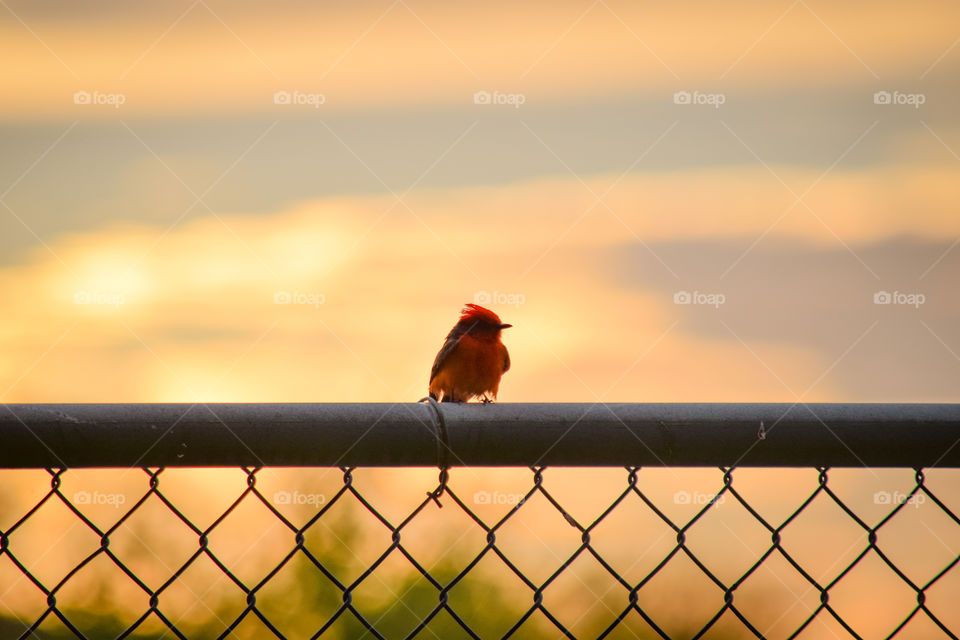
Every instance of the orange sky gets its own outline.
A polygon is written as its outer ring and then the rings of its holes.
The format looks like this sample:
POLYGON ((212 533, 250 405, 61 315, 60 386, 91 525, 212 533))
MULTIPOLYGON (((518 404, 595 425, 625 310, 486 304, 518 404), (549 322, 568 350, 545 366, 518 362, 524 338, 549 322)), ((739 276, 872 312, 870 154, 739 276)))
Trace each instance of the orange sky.
POLYGON ((7 310, 0 328, 0 398, 7 401, 162 400, 401 400, 421 397, 432 356, 462 304, 490 293, 491 306, 516 327, 506 334, 515 365, 502 386, 503 400, 951 400, 960 374, 956 272, 958 137, 949 72, 958 62, 946 6, 792 4, 639 8, 627 2, 451 10, 431 3, 351 6, 329 11, 280 4, 268 13, 246 4, 199 3, 135 9, 122 5, 54 11, 12 2, 0 23, 3 41, 21 63, 0 70, 5 87, 0 110, 11 151, 0 164, 8 257, 0 269, 7 310), (472 104, 477 89, 522 94, 520 106, 472 104), (877 89, 910 96, 923 89, 923 106, 874 104, 877 89), (679 291, 724 295, 723 307, 674 304, 679 291), (872 304, 874 293, 923 294, 924 306, 872 304), (674 104, 676 90, 724 96, 721 106, 674 104), (277 89, 323 96, 324 104, 272 104, 277 89), (323 304, 274 305, 277 292, 302 292, 323 304), (76 90, 99 94, 122 104, 72 104, 76 90))
MULTIPOLYGON (((504 336, 514 365, 501 384, 500 401, 661 402, 957 402, 960 397, 960 247, 960 166, 958 6, 954 3, 772 3, 642 5, 614 2, 453 5, 433 2, 349 3, 339 7, 223 2, 53 4, 9 0, 0 10, 0 79, 0 402, 412 402, 425 395, 431 360, 465 301, 486 303, 513 327, 504 336), (474 93, 513 96, 507 104, 475 104, 474 93), (304 104, 275 104, 277 90, 307 97, 304 104), (105 104, 76 104, 74 92, 86 92, 105 104), (676 92, 713 101, 682 105, 676 92)), ((398 505, 436 471, 371 472, 362 482, 384 505, 398 505)), ((717 471, 647 471, 648 489, 666 504, 677 486, 717 488, 717 471)), ((743 482, 773 511, 790 502, 803 470, 743 482)), ((881 515, 868 498, 878 487, 901 488, 905 475, 882 474, 838 481, 873 521, 881 515)), ((528 483, 526 470, 460 471, 464 494, 528 483)), ((569 531, 552 525, 540 543, 523 531, 515 538, 518 552, 549 563, 569 531)), ((212 503, 233 495, 233 478, 211 472, 180 497, 212 503)), ((838 514, 823 510, 794 544, 816 560, 813 539, 842 530, 838 514)), ((16 479, 1 505, 8 516, 35 500, 36 477, 16 479)), ((558 469, 554 489, 586 512, 582 478, 558 469)), ((750 556, 733 538, 701 544, 733 567, 750 556)), ((614 525, 609 553, 627 562, 632 520, 614 525)), ((924 546, 921 563, 958 544, 952 533, 924 546)), ((864 621, 888 630, 860 598, 847 597, 864 621)), ((622 486, 622 472, 595 476, 598 493, 622 486)), ((290 488, 293 474, 264 470, 264 483, 290 488)), ((45 560, 51 572, 80 547, 80 541, 45 560)), ((917 534, 906 525, 888 538, 898 549, 917 534)), ((107 489, 119 482, 90 475, 85 486, 107 489)), ((743 514, 728 505, 722 521, 734 527, 743 514)), ((929 510, 914 513, 935 529, 944 524, 929 510)), ((867 582, 886 577, 883 568, 870 567, 867 582)), ((27 544, 39 556, 46 539, 27 544)))
MULTIPOLYGON (((903 185, 921 185, 920 193, 935 201, 951 177, 903 168, 887 176, 839 171, 824 179, 810 198, 811 211, 799 205, 787 211, 794 198, 762 170, 625 178, 598 206, 589 207, 616 177, 596 178, 589 189, 574 180, 416 193, 397 204, 393 196, 319 200, 267 216, 220 215, 189 220, 172 228, 117 224, 95 231, 69 235, 32 251, 23 263, 0 270, 0 284, 7 293, 2 371, 9 401, 354 401, 413 400, 422 397, 431 358, 464 301, 488 301, 514 328, 504 336, 517 364, 502 385, 502 400, 791 401, 805 392, 807 400, 836 401, 861 399, 844 390, 844 379, 884 350, 882 331, 908 331, 935 346, 941 313, 956 313, 956 301, 937 299, 944 274, 933 267, 925 288, 937 315, 922 309, 873 306, 873 292, 899 284, 889 265, 871 258, 858 262, 872 244, 909 234, 934 240, 958 233, 959 219, 920 215, 908 220, 885 204, 906 199, 903 185), (807 348, 797 339, 798 318, 761 340, 738 332, 757 300, 744 300, 758 269, 752 258, 769 258, 767 247, 750 249, 751 239, 766 233, 766 244, 803 241, 815 253, 839 255, 859 280, 852 291, 862 298, 836 352, 807 348), (709 265, 710 276, 691 258, 662 257, 654 250, 675 243, 719 243, 726 239, 736 249, 724 263, 709 265), (673 293, 683 290, 727 293, 722 307, 675 305, 673 293), (710 203, 737 202, 739 190, 750 184, 760 184, 734 220, 718 220, 710 203), (656 278, 635 284, 616 271, 645 258, 656 278), (820 377, 855 342, 837 376, 820 377), (299 294, 289 305, 273 303, 281 293, 299 294), (701 322, 722 331, 705 335, 701 322), (671 210, 671 216, 649 216, 654 210, 671 210), (534 205, 550 214, 528 216, 534 205), (462 225, 462 218, 485 221, 478 225, 462 225), (779 224, 770 213, 788 211, 779 224)), ((956 364, 938 344, 927 365, 948 377, 956 375, 956 364)), ((897 382, 892 372, 878 372, 878 382, 888 389, 897 382)), ((790 172, 785 179, 800 185, 817 177, 790 172)), ((815 331, 831 332, 838 325, 826 317, 815 331)))
POLYGON ((272 92, 289 86, 327 94, 329 109, 465 102, 480 87, 526 92, 532 100, 580 99, 654 89, 672 92, 688 83, 703 87, 747 88, 762 91, 777 86, 818 88, 851 84, 879 85, 890 80, 917 83, 923 73, 947 79, 956 61, 947 50, 956 39, 957 7, 953 3, 929 2, 904 7, 901 3, 749 2, 734 6, 697 3, 650 7, 628 2, 494 3, 453 8, 430 2, 366 3, 333 8, 280 3, 267 12, 242 2, 167 3, 147 9, 109 5, 97 12, 77 9, 65 13, 13 1, 9 6, 24 22, 6 16, 0 24, 0 38, 19 61, 0 70, 0 111, 9 118, 70 117, 72 92, 84 88, 123 92, 129 99, 123 110, 129 115, 270 110, 272 92))

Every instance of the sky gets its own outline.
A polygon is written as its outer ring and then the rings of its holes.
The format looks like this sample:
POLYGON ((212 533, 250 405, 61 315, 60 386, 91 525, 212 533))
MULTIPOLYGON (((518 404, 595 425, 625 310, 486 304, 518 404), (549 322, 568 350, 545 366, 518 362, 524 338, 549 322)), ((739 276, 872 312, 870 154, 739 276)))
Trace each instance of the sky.
POLYGON ((465 302, 482 303, 514 326, 503 334, 513 365, 499 388, 503 402, 957 402, 960 398, 960 122, 960 8, 953 2, 849 2, 632 3, 613 0, 471 4, 408 0, 336 3, 188 1, 154 3, 0 0, 0 96, 0 402, 413 402, 425 395, 432 360, 465 302))
POLYGON ((3 401, 412 401, 423 395, 432 358, 464 302, 485 301, 515 327, 505 335, 515 365, 501 387, 502 400, 735 401, 956 401, 960 347, 954 279, 958 264, 957 50, 952 5, 744 3, 737 12, 701 3, 657 7, 605 2, 448 7, 441 3, 277 4, 194 2, 149 5, 10 2, 4 6, 0 42, 15 63, 0 70, 0 177, 3 225, 0 281, 7 303, 1 330, 0 384, 3 401), (690 292, 692 305, 674 303, 681 292, 690 292), (873 304, 886 291, 892 304, 873 304))

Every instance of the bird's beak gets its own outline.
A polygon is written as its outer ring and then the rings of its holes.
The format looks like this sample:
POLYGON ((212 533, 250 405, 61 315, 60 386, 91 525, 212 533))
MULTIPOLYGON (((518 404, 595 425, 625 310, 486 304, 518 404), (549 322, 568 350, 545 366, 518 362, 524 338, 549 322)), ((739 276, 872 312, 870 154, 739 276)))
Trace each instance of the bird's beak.
POLYGON ((513 326, 514 325, 508 324, 500 324, 498 328, 502 330, 503 329, 509 328, 513 326))

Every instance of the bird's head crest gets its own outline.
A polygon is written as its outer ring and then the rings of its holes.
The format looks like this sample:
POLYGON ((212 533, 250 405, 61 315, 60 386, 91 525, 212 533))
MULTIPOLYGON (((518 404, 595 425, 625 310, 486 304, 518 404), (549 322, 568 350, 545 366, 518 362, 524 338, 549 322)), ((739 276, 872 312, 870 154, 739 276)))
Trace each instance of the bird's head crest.
POLYGON ((461 313, 460 322, 469 321, 476 321, 499 326, 503 326, 501 320, 497 314, 490 310, 479 305, 471 303, 466 303, 461 313))

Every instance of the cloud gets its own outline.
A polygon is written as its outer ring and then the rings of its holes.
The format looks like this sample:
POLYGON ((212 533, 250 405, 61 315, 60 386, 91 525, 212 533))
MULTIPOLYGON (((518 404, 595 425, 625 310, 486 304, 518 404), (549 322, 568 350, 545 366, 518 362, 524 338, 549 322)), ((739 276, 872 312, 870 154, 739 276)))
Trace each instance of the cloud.
MULTIPOLYGON (((74 117, 78 111, 69 98, 79 89, 121 92, 127 99, 119 111, 126 115, 291 111, 273 104, 272 95, 279 90, 319 91, 329 99, 323 109, 466 103, 478 89, 522 90, 530 102, 616 96, 654 89, 669 95, 686 83, 749 87, 839 87, 895 78, 916 79, 946 52, 955 38, 956 8, 915 6, 906 12, 898 3, 871 4, 871 20, 864 24, 862 7, 800 3, 787 9, 760 4, 698 6, 695 14, 680 6, 649 7, 611 1, 587 8, 571 3, 461 7, 454 13, 439 5, 362 3, 343 10, 304 7, 262 10, 236 4, 201 3, 185 9, 171 5, 164 10, 98 7, 90 10, 44 11, 15 3, 12 9, 24 18, 0 24, 0 37, 21 62, 0 71, 0 112, 21 117, 74 117), (97 47, 90 47, 87 35, 92 28, 98 32, 97 47)), ((948 56, 935 69, 947 76, 955 64, 948 56)), ((106 116, 111 110, 85 109, 83 117, 106 116)))
MULTIPOLYGON (((314 200, 268 215, 222 215, 184 220, 179 226, 114 226, 58 237, 23 261, 0 270, 0 288, 7 303, 0 341, 0 370, 8 401, 414 400, 422 396, 430 363, 461 304, 486 291, 503 317, 516 326, 506 336, 516 364, 503 385, 503 400, 595 400, 608 390, 620 400, 793 399, 767 367, 800 391, 814 381, 839 353, 825 342, 799 342, 788 325, 759 335, 736 324, 737 313, 750 311, 732 296, 742 280, 731 281, 726 310, 675 306, 673 291, 702 285, 667 242, 746 248, 765 233, 791 198, 763 172, 745 169, 675 175, 640 175, 624 178, 606 198, 612 211, 593 205, 593 196, 576 180, 555 180, 492 188, 415 191, 399 206, 392 195, 314 200), (603 258, 627 251, 646 259, 645 271, 636 273, 603 258), (718 327, 718 313, 746 336, 754 354, 718 327)), ((837 238, 856 250, 907 231, 933 238, 950 238, 960 221, 939 214, 937 174, 918 176, 904 170, 899 179, 834 172, 816 188, 833 193, 839 208, 817 207, 818 216, 797 210, 771 229, 754 256, 787 239, 814 252, 827 248, 845 259, 849 254, 837 238), (911 219, 884 214, 883 201, 907 198, 897 189, 920 189, 911 219), (862 202, 873 187, 884 193, 862 202)), ((840 390, 827 380, 814 392, 820 398, 839 398, 840 390)), ((813 173, 784 173, 786 181, 801 184, 816 179, 813 173)), ((615 180, 612 175, 588 183, 599 194, 615 180)))

